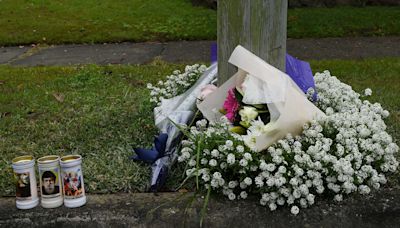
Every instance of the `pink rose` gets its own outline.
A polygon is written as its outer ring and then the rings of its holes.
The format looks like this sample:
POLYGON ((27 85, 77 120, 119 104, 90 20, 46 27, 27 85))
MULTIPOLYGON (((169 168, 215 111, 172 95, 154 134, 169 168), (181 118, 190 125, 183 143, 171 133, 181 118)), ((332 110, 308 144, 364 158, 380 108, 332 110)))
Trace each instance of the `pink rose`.
POLYGON ((208 95, 212 93, 218 89, 219 88, 214 85, 210 84, 206 85, 201 89, 201 92, 199 98, 200 100, 204 100, 208 95))

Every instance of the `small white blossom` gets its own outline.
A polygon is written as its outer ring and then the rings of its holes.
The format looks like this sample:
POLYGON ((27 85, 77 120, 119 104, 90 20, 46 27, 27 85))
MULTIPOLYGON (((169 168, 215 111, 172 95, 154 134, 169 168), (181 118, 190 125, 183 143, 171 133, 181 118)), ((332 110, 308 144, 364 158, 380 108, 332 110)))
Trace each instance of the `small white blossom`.
POLYGON ((252 184, 252 179, 248 177, 247 176, 244 180, 244 183, 248 186, 252 184))
POLYGON ((192 159, 189 161, 189 166, 195 166, 196 165, 196 161, 192 159))
POLYGON ((267 186, 271 187, 274 186, 275 182, 275 178, 268 178, 266 182, 267 186))
POLYGON ((244 147, 242 145, 238 145, 236 148, 237 152, 242 153, 244 152, 244 147))
POLYGON ((250 153, 245 153, 244 156, 245 159, 249 161, 252 161, 252 157, 250 153))
POLYGON ((240 166, 245 167, 249 164, 248 163, 246 159, 241 159, 239 162, 240 166))
POLYGON ((240 193, 240 197, 243 199, 246 199, 248 195, 247 192, 243 191, 240 193))
POLYGON ((215 159, 211 159, 209 162, 209 165, 213 167, 217 166, 217 161, 215 159))
POLYGON ((225 144, 227 147, 232 148, 233 146, 233 142, 231 140, 227 140, 225 143, 225 144))
POLYGON ((291 212, 293 215, 297 215, 299 212, 299 208, 296 206, 292 206, 291 208, 291 212))
POLYGON ((235 163, 235 155, 230 153, 231 154, 228 154, 227 158, 227 162, 230 166, 231 165, 235 163))
POLYGON ((240 182, 239 186, 242 190, 243 189, 247 188, 247 184, 244 182, 240 182))
POLYGON ((238 184, 238 182, 236 181, 231 181, 228 183, 228 187, 231 188, 235 188, 238 184))
POLYGON ((366 88, 364 92, 365 96, 371 96, 372 94, 372 90, 369 88, 367 88, 367 90, 366 88))
POLYGON ((211 151, 211 155, 212 157, 217 158, 219 155, 219 151, 215 149, 211 151))
POLYGON ((264 186, 264 182, 262 177, 261 176, 257 176, 256 178, 255 176, 255 183, 258 188, 262 188, 260 187, 264 186))
POLYGON ((211 183, 211 187, 216 188, 220 187, 219 186, 219 181, 216 179, 212 179, 210 185, 211 183))
POLYGON ((271 163, 270 163, 266 165, 266 170, 270 172, 274 171, 276 167, 275 164, 271 163))
POLYGON ((340 194, 338 194, 334 196, 334 200, 338 202, 342 201, 343 200, 343 196, 340 194))
POLYGON ((276 210, 277 206, 275 203, 270 203, 269 206, 270 210, 272 211, 276 210))
POLYGON ((236 199, 236 195, 235 194, 231 192, 228 196, 229 199, 231 200, 235 200, 236 199))
POLYGON ((222 162, 221 164, 220 162, 220 168, 224 170, 225 168, 226 170, 227 164, 226 162, 222 162))
POLYGON ((205 182, 208 182, 210 179, 210 175, 206 174, 204 174, 203 173, 202 178, 205 182))
POLYGON ((268 201, 262 198, 260 199, 260 203, 262 206, 266 206, 266 205, 268 201))

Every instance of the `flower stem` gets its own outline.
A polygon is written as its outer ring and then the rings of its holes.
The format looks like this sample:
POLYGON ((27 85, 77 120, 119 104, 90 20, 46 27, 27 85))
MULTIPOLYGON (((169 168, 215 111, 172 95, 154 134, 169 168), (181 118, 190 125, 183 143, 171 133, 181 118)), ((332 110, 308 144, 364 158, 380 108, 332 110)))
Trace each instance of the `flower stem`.
POLYGON ((203 203, 203 207, 201 211, 200 226, 201 228, 203 223, 203 222, 205 214, 206 214, 206 210, 207 208, 210 195, 211 191, 211 186, 208 186, 208 189, 204 204, 203 203))
POLYGON ((201 147, 200 146, 202 142, 202 136, 198 142, 197 147, 197 151, 196 166, 196 189, 199 190, 199 169, 200 155, 200 151, 201 147))

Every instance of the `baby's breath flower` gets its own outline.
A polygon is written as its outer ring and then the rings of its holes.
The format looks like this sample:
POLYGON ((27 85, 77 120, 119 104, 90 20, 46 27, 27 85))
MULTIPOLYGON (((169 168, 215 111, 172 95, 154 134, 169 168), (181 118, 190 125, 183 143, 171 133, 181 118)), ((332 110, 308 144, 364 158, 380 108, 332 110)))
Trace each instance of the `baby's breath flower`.
POLYGON ((231 153, 229 154, 228 154, 227 158, 227 162, 230 166, 231 165, 235 163, 235 155, 231 153))
POLYGON ((231 200, 235 200, 236 199, 236 195, 235 194, 231 192, 230 194, 229 192, 228 198, 231 200))
POLYGON ((244 152, 244 147, 242 145, 238 145, 236 148, 237 152, 242 153, 244 152))
POLYGON ((240 166, 245 167, 249 164, 248 163, 246 159, 241 159, 239 162, 240 166))
POLYGON ((250 185, 252 184, 252 179, 250 177, 246 177, 244 180, 244 183, 249 186, 250 185))
POLYGON ((342 201, 343 200, 343 196, 340 194, 338 194, 334 196, 334 200, 338 202, 342 201))
POLYGON ((276 210, 277 206, 275 203, 270 203, 269 206, 270 210, 272 211, 276 210))
POLYGON ((213 167, 217 166, 217 161, 215 159, 211 159, 209 162, 209 165, 213 167))
POLYGON ((246 199, 248 195, 246 191, 242 191, 240 194, 240 196, 242 199, 246 199))
POLYGON ((215 149, 211 151, 211 155, 212 157, 217 158, 219 155, 219 151, 215 149))
POLYGON ((366 88, 364 92, 365 96, 371 96, 372 94, 372 90, 369 88, 367 88, 367 90, 366 88))
POLYGON ((238 184, 238 182, 236 181, 231 181, 228 183, 228 187, 231 188, 235 188, 238 184))
POLYGON ((293 215, 297 215, 299 212, 299 208, 296 206, 292 206, 291 208, 291 212, 293 215))
POLYGON ((250 153, 245 153, 244 156, 245 159, 249 161, 252 161, 252 157, 250 153))

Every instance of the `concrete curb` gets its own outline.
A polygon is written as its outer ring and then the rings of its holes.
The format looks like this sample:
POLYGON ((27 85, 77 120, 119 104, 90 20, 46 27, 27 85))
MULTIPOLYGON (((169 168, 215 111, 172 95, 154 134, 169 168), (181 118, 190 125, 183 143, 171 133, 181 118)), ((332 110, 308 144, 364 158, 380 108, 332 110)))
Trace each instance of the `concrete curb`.
MULTIPOLYGON (((187 63, 194 62, 210 62, 211 45, 217 41, 178 41, 163 43, 156 42, 150 43, 126 43, 104 44, 80 45, 65 45, 51 46, 32 52, 33 48, 23 47, 6 47, 0 48, 0 64, 9 64, 17 66, 41 66, 85 64, 145 64, 158 59, 168 62, 178 63, 183 62, 187 63), (31 51, 33 54, 24 54, 31 51)), ((300 59, 306 60, 341 59, 357 59, 383 57, 400 57, 400 37, 357 37, 353 38, 334 38, 312 39, 288 39, 287 44, 287 52, 292 55, 300 59)))
MULTIPOLYGON (((6 197, 0 198, 0 227, 116 227, 199 227, 200 213, 204 200, 200 197, 193 198, 193 193, 161 193, 156 195, 148 193, 131 194, 89 195, 87 205, 80 208, 70 209, 63 207, 52 209, 44 209, 39 206, 33 209, 24 211, 16 209, 14 197, 6 197), (194 199, 192 205, 188 204, 190 199, 194 199)), ((344 200, 341 204, 328 201, 319 201, 310 208, 302 210, 297 216, 291 215, 288 208, 284 208, 271 212, 266 208, 259 205, 257 198, 244 201, 231 201, 220 197, 211 199, 204 222, 204 227, 245 227, 251 225, 251 227, 382 227, 397 227, 400 223, 400 190, 390 189, 383 189, 368 196, 356 195, 344 200)))

